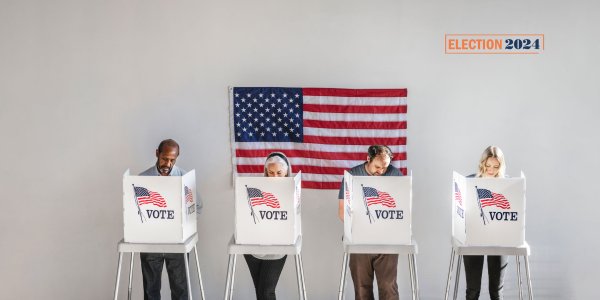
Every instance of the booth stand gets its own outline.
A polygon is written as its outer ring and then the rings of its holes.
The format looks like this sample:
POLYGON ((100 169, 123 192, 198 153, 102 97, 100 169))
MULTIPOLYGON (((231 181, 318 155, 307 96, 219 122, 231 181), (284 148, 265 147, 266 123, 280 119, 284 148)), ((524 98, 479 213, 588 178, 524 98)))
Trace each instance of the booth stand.
POLYGON ((528 258, 530 254, 530 248, 526 241, 522 246, 512 247, 490 246, 465 246, 455 239, 453 237, 452 242, 452 250, 445 294, 445 299, 448 299, 451 281, 452 280, 451 275, 455 264, 455 260, 457 257, 457 262, 454 291, 454 295, 453 299, 457 300, 461 265, 463 255, 508 255, 515 256, 516 260, 519 295, 519 299, 523 299, 521 274, 520 265, 520 257, 524 258, 527 282, 528 286, 529 300, 533 299, 529 262, 528 258))
POLYGON ((344 237, 343 241, 344 253, 338 297, 339 300, 344 299, 346 277, 350 254, 392 254, 407 255, 411 284, 412 299, 419 299, 419 294, 416 255, 418 251, 417 243, 413 240, 411 227, 412 213, 412 176, 353 176, 345 171, 344 178, 344 237))
POLYGON ((128 299, 131 299, 134 256, 136 252, 151 253, 182 253, 184 257, 188 291, 190 300, 192 299, 192 292, 190 283, 189 260, 187 253, 194 249, 197 270, 202 299, 205 299, 196 247, 198 239, 196 210, 197 206, 195 170, 190 171, 182 176, 132 176, 128 169, 123 175, 123 206, 124 234, 123 238, 118 244, 119 259, 114 294, 114 299, 117 300, 123 253, 131 253, 129 274, 128 299))
MULTIPOLYGON (((197 234, 193 234, 188 240, 181 244, 158 244, 136 243, 128 243, 121 240, 118 244, 118 250, 119 254, 117 271, 114 294, 114 300, 118 299, 119 284, 120 280, 122 262, 123 258, 123 253, 130 253, 130 262, 128 290, 128 299, 131 299, 132 291, 133 265, 135 252, 156 253, 188 253, 193 249, 195 258, 198 278, 202 300, 206 299, 205 297, 198 258, 196 246, 198 239, 197 234)), ((186 274, 188 291, 190 300, 192 299, 192 291, 190 281, 189 262, 188 255, 184 255, 186 274)))
POLYGON ((250 254, 256 254, 260 255, 269 254, 292 255, 295 257, 295 261, 299 298, 305 300, 306 298, 306 293, 301 253, 302 240, 301 235, 293 245, 245 245, 235 244, 233 236, 231 239, 228 246, 228 252, 229 256, 225 292, 224 299, 229 300, 233 299, 234 282, 236 269, 237 255, 250 254))
POLYGON ((302 240, 301 229, 301 176, 300 172, 293 177, 235 177, 235 232, 228 245, 228 253, 229 257, 224 299, 228 300, 233 299, 233 290, 237 258, 238 254, 261 255, 294 255, 295 259, 299 298, 305 300, 306 295, 301 253, 302 240))
POLYGON ((506 178, 480 178, 466 177, 454 172, 453 176, 452 193, 452 249, 445 293, 445 299, 448 299, 451 281, 451 274, 456 263, 456 269, 454 299, 458 297, 458 289, 463 255, 508 255, 516 257, 517 272, 519 293, 519 299, 523 299, 520 263, 520 257, 524 257, 529 296, 533 300, 529 262, 530 248, 525 239, 526 200, 525 195, 525 176, 522 172, 520 177, 506 178))

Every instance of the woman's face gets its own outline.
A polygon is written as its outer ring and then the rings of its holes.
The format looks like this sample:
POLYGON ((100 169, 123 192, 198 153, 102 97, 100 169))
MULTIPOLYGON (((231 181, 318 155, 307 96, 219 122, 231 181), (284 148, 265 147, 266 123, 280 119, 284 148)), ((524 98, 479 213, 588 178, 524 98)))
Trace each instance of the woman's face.
POLYGON ((484 165, 484 169, 483 177, 495 177, 498 175, 500 168, 500 163, 497 158, 492 157, 488 157, 484 165))
POLYGON ((287 173, 287 166, 283 165, 279 163, 272 163, 267 165, 267 176, 270 177, 286 177, 287 173))

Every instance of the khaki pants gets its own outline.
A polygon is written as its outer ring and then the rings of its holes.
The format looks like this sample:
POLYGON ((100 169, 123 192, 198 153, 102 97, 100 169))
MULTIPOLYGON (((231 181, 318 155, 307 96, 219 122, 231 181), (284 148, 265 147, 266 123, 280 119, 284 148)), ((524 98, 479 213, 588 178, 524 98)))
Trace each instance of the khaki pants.
POLYGON ((374 274, 377 278, 378 292, 380 300, 399 300, 397 280, 397 274, 398 254, 351 254, 349 265, 354 285, 356 300, 374 300, 373 289, 374 274))

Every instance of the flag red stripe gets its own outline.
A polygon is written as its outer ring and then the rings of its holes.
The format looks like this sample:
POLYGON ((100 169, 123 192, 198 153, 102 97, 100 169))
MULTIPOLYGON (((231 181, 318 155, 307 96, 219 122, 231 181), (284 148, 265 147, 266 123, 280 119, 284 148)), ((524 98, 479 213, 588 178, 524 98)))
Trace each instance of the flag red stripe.
MULTIPOLYGON (((349 169, 348 168, 336 167, 326 167, 306 165, 293 165, 293 172, 296 173, 299 171, 302 171, 302 173, 320 174, 337 175, 343 175, 344 171, 349 169)), ((264 165, 237 165, 237 173, 264 173, 264 165)), ((406 168, 401 168, 401 170, 405 175, 405 169, 403 172, 402 170, 406 168)))
POLYGON ((341 182, 326 182, 306 181, 302 181, 302 186, 303 188, 312 189, 331 189, 336 190, 340 188, 341 184, 341 182))
POLYGON ((308 112, 336 113, 346 113, 344 114, 353 113, 378 114, 401 114, 407 112, 407 105, 393 106, 377 106, 373 105, 365 106, 334 105, 318 104, 303 104, 303 111, 308 112))
POLYGON ((328 88, 303 88, 302 90, 303 96, 321 96, 354 97, 407 97, 407 89, 350 89, 328 88))
MULTIPOLYGON (((303 158, 325 159, 332 160, 365 160, 367 155, 365 152, 327 152, 319 151, 301 150, 279 149, 274 148, 272 149, 249 150, 241 149, 236 149, 236 157, 267 157, 271 153, 275 151, 285 153, 288 158, 298 157, 303 158)), ((394 161, 406 160, 406 152, 394 153, 394 161)))
POLYGON ((322 128, 341 129, 407 129, 407 121, 397 122, 382 122, 348 121, 325 121, 304 119, 303 123, 304 127, 322 128))
POLYGON ((304 143, 327 144, 348 145, 388 145, 406 145, 406 137, 395 137, 391 138, 375 137, 334 137, 314 136, 310 136, 304 135, 303 139, 304 143))

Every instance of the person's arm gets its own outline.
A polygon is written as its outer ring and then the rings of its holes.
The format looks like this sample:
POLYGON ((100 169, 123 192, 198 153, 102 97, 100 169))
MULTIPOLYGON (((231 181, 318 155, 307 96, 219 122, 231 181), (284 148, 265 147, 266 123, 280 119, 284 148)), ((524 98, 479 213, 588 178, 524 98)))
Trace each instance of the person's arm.
POLYGON ((344 199, 339 199, 338 204, 338 216, 339 218, 343 223, 344 219, 344 199))

